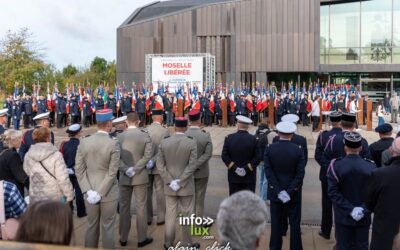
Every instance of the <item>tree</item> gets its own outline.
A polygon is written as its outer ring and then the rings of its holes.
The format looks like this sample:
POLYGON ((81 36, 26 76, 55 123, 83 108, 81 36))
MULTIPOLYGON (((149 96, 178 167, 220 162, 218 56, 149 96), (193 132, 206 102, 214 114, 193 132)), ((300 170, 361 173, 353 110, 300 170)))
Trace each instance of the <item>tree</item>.
POLYGON ((76 67, 71 64, 67 65, 67 66, 63 68, 62 73, 65 78, 68 78, 77 74, 78 73, 78 69, 76 67))
POLYGON ((4 39, 0 43, 0 81, 7 92, 11 93, 15 82, 26 83, 31 83, 26 86, 27 91, 32 91, 32 83, 41 82, 49 69, 47 65, 43 62, 41 52, 44 49, 39 49, 37 43, 32 40, 32 35, 26 27, 16 32, 8 31, 4 39))
POLYGON ((96 82, 100 82, 105 80, 107 72, 107 62, 104 58, 96 57, 95 57, 91 63, 90 67, 90 71, 94 73, 95 73, 95 79, 92 79, 96 82))

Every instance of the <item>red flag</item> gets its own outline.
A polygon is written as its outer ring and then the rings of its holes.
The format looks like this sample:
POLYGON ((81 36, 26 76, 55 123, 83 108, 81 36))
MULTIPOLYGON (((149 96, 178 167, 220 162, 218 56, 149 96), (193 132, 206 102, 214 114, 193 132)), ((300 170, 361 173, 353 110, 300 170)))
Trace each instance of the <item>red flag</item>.
POLYGON ((213 114, 215 109, 214 97, 215 96, 211 95, 209 107, 209 109, 213 114))

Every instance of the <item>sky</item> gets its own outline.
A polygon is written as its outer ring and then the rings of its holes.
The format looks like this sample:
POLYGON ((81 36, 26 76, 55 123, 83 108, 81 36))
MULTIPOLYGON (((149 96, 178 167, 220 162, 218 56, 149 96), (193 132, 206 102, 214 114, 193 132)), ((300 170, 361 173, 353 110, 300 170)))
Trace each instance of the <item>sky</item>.
POLYGON ((53 0, 0 0, 0 39, 3 39, 8 30, 17 31, 21 28, 26 27, 33 33, 33 40, 37 42, 40 48, 44 48, 45 62, 53 64, 57 69, 61 69, 70 63, 81 67, 89 65, 95 56, 102 57, 109 61, 116 60, 116 29, 137 8, 155 1, 151 0, 53 0))

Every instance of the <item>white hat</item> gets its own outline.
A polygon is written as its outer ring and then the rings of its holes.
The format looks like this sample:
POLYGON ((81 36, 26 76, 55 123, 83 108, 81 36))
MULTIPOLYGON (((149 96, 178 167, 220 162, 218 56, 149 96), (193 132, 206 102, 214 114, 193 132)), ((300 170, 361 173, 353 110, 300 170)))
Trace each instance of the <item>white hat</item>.
POLYGON ((0 112, 0 117, 5 116, 7 115, 8 109, 7 108, 5 109, 1 109, 0 112))
POLYGON ((297 128, 295 124, 292 122, 284 121, 282 122, 281 122, 276 125, 276 130, 277 128, 278 132, 285 134, 294 134, 292 133, 296 132, 297 128))
POLYGON ((117 118, 112 121, 112 124, 115 125, 126 121, 127 120, 127 116, 124 116, 117 118))
POLYGON ((35 122, 35 120, 48 119, 49 117, 50 112, 46 112, 48 113, 43 113, 35 116, 33 119, 35 122))
POLYGON ((74 134, 80 131, 81 130, 81 126, 78 124, 74 124, 70 126, 69 126, 66 132, 70 134, 74 134))
POLYGON ((299 121, 299 116, 294 114, 289 114, 285 115, 281 117, 281 121, 285 122, 289 122, 296 123, 299 121))
POLYGON ((241 115, 237 115, 239 116, 236 116, 237 121, 240 123, 248 124, 252 124, 252 120, 247 117, 241 115))

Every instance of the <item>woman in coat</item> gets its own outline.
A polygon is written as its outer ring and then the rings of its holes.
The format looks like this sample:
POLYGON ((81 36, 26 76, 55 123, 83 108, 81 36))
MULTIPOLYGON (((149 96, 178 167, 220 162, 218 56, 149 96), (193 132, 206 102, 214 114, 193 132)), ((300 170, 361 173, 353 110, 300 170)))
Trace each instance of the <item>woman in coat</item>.
POLYGON ((23 169, 23 165, 20 157, 16 149, 20 148, 21 142, 22 132, 12 129, 8 129, 0 139, 4 142, 4 146, 0 153, 0 180, 3 180, 11 182, 16 185, 21 195, 24 195, 24 187, 29 188, 29 178, 23 169))
POLYGON ((50 141, 50 129, 45 127, 40 127, 35 129, 32 136, 35 144, 31 146, 24 159, 24 169, 30 179, 30 203, 42 200, 56 200, 64 202, 68 202, 72 201, 74 197, 73 190, 62 154, 58 150, 50 141))

